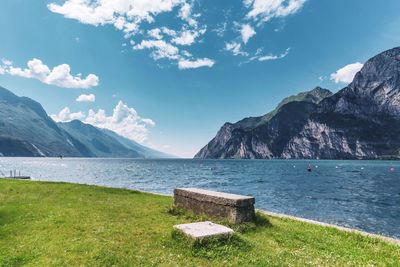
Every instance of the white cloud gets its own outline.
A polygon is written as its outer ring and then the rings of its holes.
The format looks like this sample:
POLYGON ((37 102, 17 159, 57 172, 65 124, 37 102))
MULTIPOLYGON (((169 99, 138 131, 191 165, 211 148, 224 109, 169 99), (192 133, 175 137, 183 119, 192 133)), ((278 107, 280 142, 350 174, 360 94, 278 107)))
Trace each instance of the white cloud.
POLYGON ((151 54, 152 58, 156 60, 163 59, 168 59, 177 61, 178 67, 180 69, 191 69, 203 67, 211 67, 215 64, 214 60, 207 58, 201 58, 193 59, 192 54, 185 50, 180 51, 177 47, 173 45, 162 40, 142 40, 141 43, 134 45, 132 49, 138 50, 147 49, 151 49, 153 50, 151 54))
POLYGON ((181 8, 179 13, 179 17, 183 20, 187 22, 188 22, 188 24, 194 27, 197 27, 197 21, 193 18, 192 13, 192 5, 188 3, 184 3, 181 8))
POLYGON ((95 95, 93 94, 81 94, 81 95, 77 97, 76 101, 79 102, 95 102, 95 95))
POLYGON ((185 30, 180 33, 180 35, 172 39, 172 42, 178 45, 192 45, 198 37, 202 35, 206 32, 206 28, 204 28, 199 30, 193 31, 185 30))
POLYGON ((153 51, 150 55, 156 60, 165 58, 172 59, 178 59, 179 57, 178 52, 179 54, 179 49, 175 46, 168 43, 163 40, 142 40, 140 44, 133 46, 133 49, 138 50, 149 49, 153 49, 153 51))
POLYGON ((147 140, 149 132, 149 127, 155 127, 155 123, 152 119, 141 118, 134 108, 129 107, 120 100, 114 109, 112 115, 107 116, 105 110, 100 109, 96 112, 92 110, 89 110, 88 116, 83 120, 84 122, 92 125, 97 127, 111 130, 125 137, 138 142, 142 143, 147 140))
POLYGON ((10 66, 14 63, 12 61, 4 58, 3 57, 2 62, 5 66, 10 66))
POLYGON ((342 68, 331 74, 330 79, 334 81, 336 83, 348 83, 352 82, 353 79, 357 72, 359 72, 363 66, 363 64, 359 62, 358 62, 351 64, 347 65, 342 68))
POLYGON ((48 6, 50 11, 63 15, 67 18, 75 19, 83 23, 98 26, 98 25, 113 24, 116 28, 129 32, 136 31, 140 23, 144 21, 149 22, 154 22, 154 17, 161 13, 170 12, 177 6, 181 5, 186 2, 182 0, 108 0, 66 0, 63 4, 51 3, 48 6))
POLYGON ((189 52, 185 50, 183 50, 182 49, 181 54, 187 58, 191 58, 193 55, 189 52))
POLYGON ((175 30, 165 27, 162 27, 162 32, 167 35, 172 36, 176 36, 177 34, 175 30))
POLYGON ((66 122, 74 120, 80 120, 85 117, 85 115, 84 113, 80 111, 78 112, 72 113, 68 107, 63 108, 58 114, 54 115, 51 115, 51 117, 54 121, 59 122, 66 122))
POLYGON ((159 40, 163 38, 162 34, 161 33, 161 29, 157 28, 151 30, 149 30, 148 33, 149 36, 155 39, 158 39, 159 40))
POLYGON ((141 119, 142 121, 143 122, 148 125, 154 127, 155 126, 155 122, 153 120, 149 119, 144 118, 146 119, 141 119))
POLYGON ((231 52, 234 56, 238 56, 239 55, 244 56, 248 56, 248 53, 241 50, 241 44, 233 41, 234 42, 226 43, 225 42, 225 46, 224 50, 231 52))
POLYGON ((62 0, 61 3, 50 3, 48 7, 50 11, 63 15, 64 17, 77 20, 82 23, 96 26, 103 25, 112 25, 117 29, 123 32, 125 38, 134 38, 140 40, 130 41, 134 50, 151 49, 151 57, 155 60, 164 59, 168 59, 177 63, 182 60, 193 60, 180 53, 178 46, 190 46, 196 43, 196 39, 206 32, 206 26, 201 27, 197 20, 201 15, 193 12, 195 1, 189 0, 86 0, 62 0), (157 16, 163 13, 170 13, 179 18, 183 22, 178 24, 179 29, 172 29, 165 27, 156 28, 146 31, 141 28, 144 23, 150 24, 155 22, 157 16), (150 37, 151 40, 145 40, 150 37))
POLYGON ((179 69, 190 69, 204 67, 212 67, 215 63, 215 61, 211 59, 207 58, 203 58, 201 59, 191 60, 185 59, 181 59, 178 63, 179 69))
POLYGON ((27 62, 27 68, 21 68, 12 66, 12 61, 4 62, 2 67, 4 75, 6 73, 14 76, 18 76, 26 78, 36 79, 46 84, 53 85, 60 87, 67 88, 89 88, 97 86, 99 83, 99 77, 93 74, 89 74, 86 78, 82 78, 80 74, 78 74, 75 76, 71 75, 71 67, 67 64, 62 64, 55 67, 51 69, 40 60, 35 58, 27 62))
POLYGON ((306 1, 307 0, 243 0, 245 7, 250 8, 250 10, 247 15, 247 18, 262 22, 266 22, 276 17, 285 17, 289 15, 293 14, 300 10, 306 1))
POLYGON ((259 61, 269 61, 274 60, 281 59, 285 57, 289 54, 290 48, 288 48, 285 52, 279 55, 275 55, 271 54, 262 56, 257 56, 252 58, 251 60, 257 59, 259 61))
POLYGON ((221 23, 217 26, 218 27, 212 30, 212 31, 216 33, 219 37, 223 37, 227 29, 227 23, 226 21, 222 23, 221 23))
POLYGON ((60 114, 51 115, 51 118, 57 122, 68 122, 74 120, 80 120, 85 123, 92 125, 99 128, 108 129, 117 133, 120 135, 135 141, 142 143, 147 140, 149 132, 149 128, 155 126, 155 122, 148 118, 141 118, 135 109, 125 104, 120 100, 113 110, 113 114, 108 117, 104 109, 99 109, 97 112, 91 109, 90 109, 87 116, 81 111, 73 113, 67 106, 58 113, 60 114))
POLYGON ((255 35, 256 35, 256 33, 254 29, 248 24, 243 24, 240 31, 243 43, 246 44, 249 40, 249 39, 255 35))

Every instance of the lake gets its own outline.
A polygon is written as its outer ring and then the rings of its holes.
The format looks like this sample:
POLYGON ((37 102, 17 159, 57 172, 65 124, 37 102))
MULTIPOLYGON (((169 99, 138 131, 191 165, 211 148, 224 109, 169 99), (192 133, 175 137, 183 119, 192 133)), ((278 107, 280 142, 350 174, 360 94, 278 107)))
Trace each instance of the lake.
POLYGON ((392 161, 354 161, 292 160, 201 160, 179 159, 151 160, 129 159, 43 158, 0 158, 0 175, 9 176, 11 170, 21 171, 21 175, 29 175, 35 180, 71 182, 141 190, 171 195, 175 187, 195 187, 240 194, 256 196, 256 207, 267 210, 363 230, 369 232, 400 238, 400 162, 392 161), (310 163, 314 168, 308 173, 307 168, 310 163))

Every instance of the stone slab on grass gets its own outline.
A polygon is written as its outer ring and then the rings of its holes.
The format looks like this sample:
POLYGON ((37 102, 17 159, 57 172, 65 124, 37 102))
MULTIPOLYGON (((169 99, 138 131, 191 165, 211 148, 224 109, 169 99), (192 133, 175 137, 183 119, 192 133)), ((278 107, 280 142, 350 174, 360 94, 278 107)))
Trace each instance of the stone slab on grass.
POLYGON ((216 224, 209 221, 200 222, 185 224, 175 225, 174 228, 193 240, 197 240, 209 238, 220 238, 227 237, 235 233, 232 229, 231 229, 222 225, 216 224))

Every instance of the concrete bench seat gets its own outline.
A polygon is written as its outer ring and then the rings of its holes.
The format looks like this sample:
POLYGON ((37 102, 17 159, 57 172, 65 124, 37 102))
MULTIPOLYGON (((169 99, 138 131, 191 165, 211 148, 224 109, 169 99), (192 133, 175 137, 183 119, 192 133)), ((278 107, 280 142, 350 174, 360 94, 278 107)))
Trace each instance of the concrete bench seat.
POLYGON ((191 211, 197 214, 205 214, 212 217, 227 219, 230 223, 237 224, 239 223, 253 221, 255 214, 254 208, 255 198, 250 196, 245 196, 233 194, 218 192, 195 188, 178 188, 174 190, 174 199, 175 205, 191 211))

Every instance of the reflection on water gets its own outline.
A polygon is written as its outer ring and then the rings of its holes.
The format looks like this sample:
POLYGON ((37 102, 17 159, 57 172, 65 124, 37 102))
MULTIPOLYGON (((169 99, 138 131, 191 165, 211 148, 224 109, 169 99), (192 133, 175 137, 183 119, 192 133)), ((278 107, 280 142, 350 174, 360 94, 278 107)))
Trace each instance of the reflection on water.
POLYGON ((177 159, 159 160, 111 159, 6 158, 0 158, 0 174, 8 175, 11 170, 20 170, 22 175, 29 175, 38 180, 63 181, 134 189, 171 194, 174 187, 195 187, 256 196, 256 207, 264 209, 355 228, 400 238, 400 228, 398 224, 400 220, 400 163, 388 161, 343 161, 239 160, 181 160, 177 159), (313 171, 308 172, 307 168, 310 163, 313 171))

